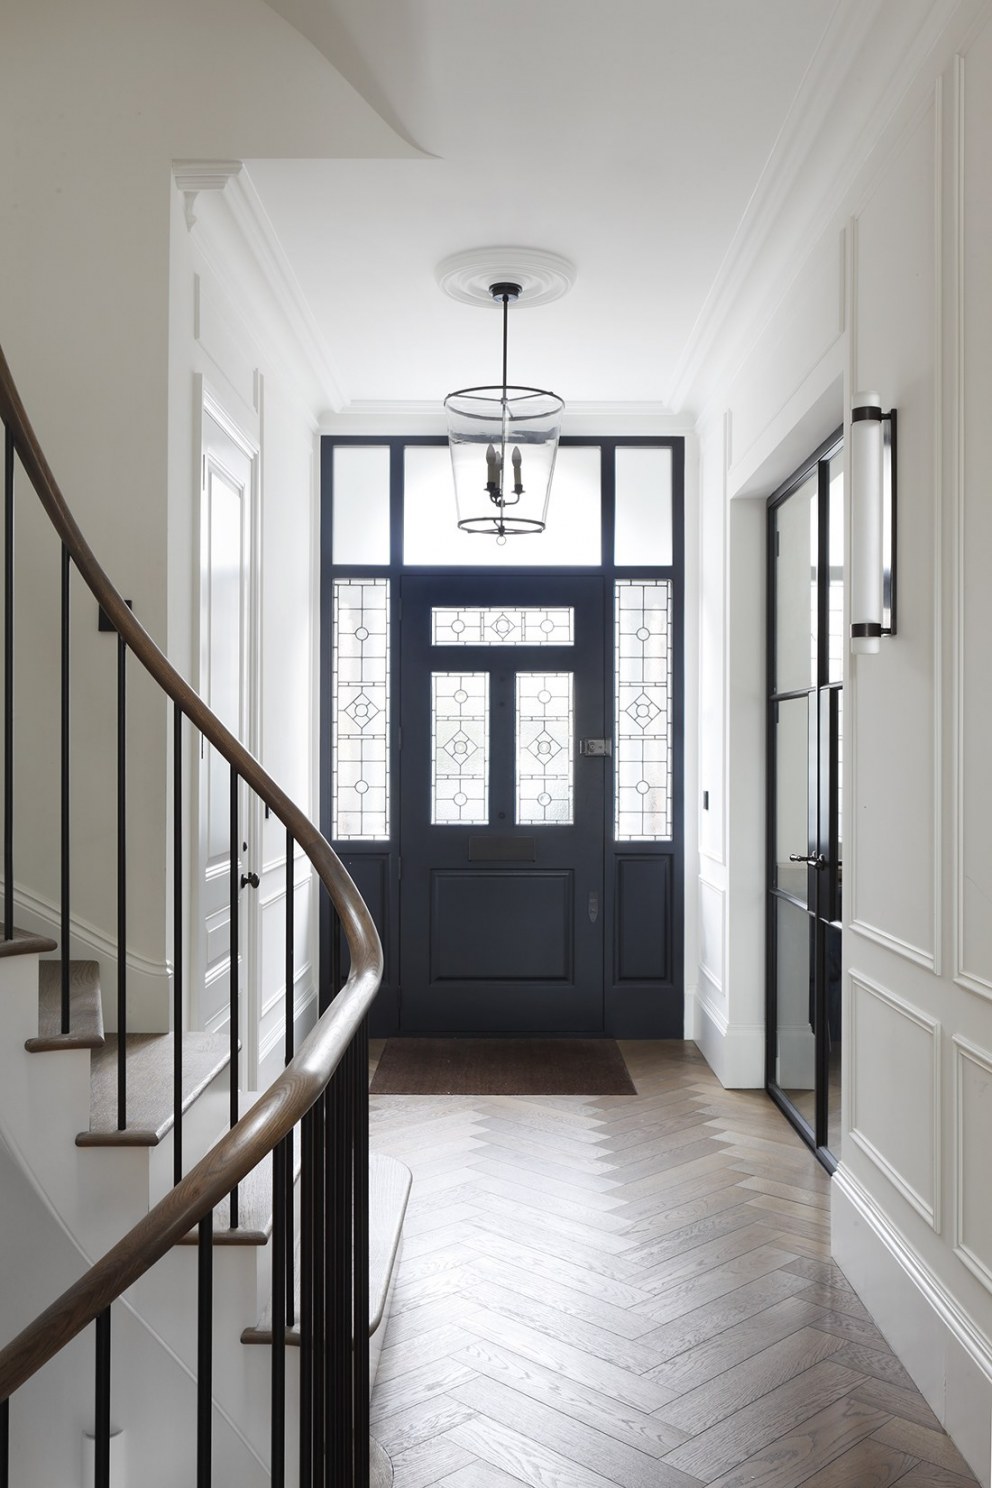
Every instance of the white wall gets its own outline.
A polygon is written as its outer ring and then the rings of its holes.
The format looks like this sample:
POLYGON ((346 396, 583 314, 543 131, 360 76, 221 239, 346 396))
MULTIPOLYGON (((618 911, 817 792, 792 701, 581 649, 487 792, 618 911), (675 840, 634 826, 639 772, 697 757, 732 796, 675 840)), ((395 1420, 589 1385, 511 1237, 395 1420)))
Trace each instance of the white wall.
POLYGON ((701 979, 709 989, 698 1033, 708 1058, 727 1083, 762 1083, 761 1050, 742 1069, 740 1057, 762 1016, 764 847, 755 807, 764 788, 759 696, 763 695, 764 498, 838 425, 855 388, 875 387, 899 415, 898 633, 874 656, 847 658, 845 680, 844 1130, 833 1204, 835 1254, 982 1482, 988 1484, 992 1407, 992 1205, 988 1197, 988 1144, 992 1121, 992 881, 988 853, 992 808, 987 759, 992 713, 987 637, 992 631, 987 565, 992 531, 981 431, 991 398, 992 196, 987 168, 992 132, 992 7, 977 3, 959 7, 950 29, 918 64, 884 130, 850 171, 838 211, 810 246, 778 304, 756 313, 752 338, 734 375, 722 380, 702 427, 701 719, 703 787, 722 772, 727 793, 700 831, 701 979))
MULTIPOLYGON (((187 669, 188 526, 174 500, 191 475, 189 396, 170 375, 170 252, 176 248, 172 160, 344 155, 361 157, 411 154, 316 50, 260 0, 180 0, 157 8, 110 0, 80 6, 64 1, 6 0, 0 57, 0 328, 4 349, 54 471, 99 558, 153 637, 187 669)), ((25 921, 49 923, 58 898, 57 728, 58 547, 41 536, 28 498, 19 506, 19 636, 33 638, 19 649, 16 869, 25 921)), ((76 747, 72 906, 77 950, 93 947, 104 961, 116 923, 113 738, 114 641, 96 631, 95 607, 76 584, 73 712, 76 747)), ((168 902, 166 713, 161 703, 135 679, 130 719, 129 940, 134 1028, 160 1026, 167 1016, 168 902)), ((311 415, 323 405, 310 387, 311 415)))

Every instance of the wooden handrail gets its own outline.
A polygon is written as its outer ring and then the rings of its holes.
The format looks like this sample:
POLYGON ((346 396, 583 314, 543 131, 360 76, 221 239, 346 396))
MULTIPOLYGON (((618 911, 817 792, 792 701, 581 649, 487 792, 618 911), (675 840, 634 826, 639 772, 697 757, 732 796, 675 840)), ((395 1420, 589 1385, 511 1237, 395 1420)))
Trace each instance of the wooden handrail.
POLYGON ((382 950, 372 918, 346 870, 322 834, 172 666, 126 604, 98 562, 71 513, 44 456, 0 348, 0 419, 11 432, 18 458, 80 574, 126 644, 154 680, 294 835, 328 892, 343 926, 352 961, 347 983, 300 1046, 293 1059, 253 1107, 176 1186, 94 1266, 0 1352, 0 1401, 7 1398, 129 1287, 222 1200, 303 1118, 328 1084, 375 998, 383 971, 382 950))

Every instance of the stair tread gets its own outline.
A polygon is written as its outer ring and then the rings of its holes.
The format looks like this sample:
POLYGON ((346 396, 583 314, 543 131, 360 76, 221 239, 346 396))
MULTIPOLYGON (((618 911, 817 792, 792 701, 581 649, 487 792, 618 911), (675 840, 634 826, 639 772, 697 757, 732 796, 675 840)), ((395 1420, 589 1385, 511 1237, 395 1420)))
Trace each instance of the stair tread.
MULTIPOLYGON (((230 1224, 231 1210, 228 1197, 214 1208, 213 1239, 215 1244, 263 1245, 268 1243, 272 1229, 272 1154, 267 1155, 242 1181, 238 1189, 238 1228, 232 1229, 230 1224)), ((293 1182, 298 1179, 301 1163, 300 1128, 294 1129, 294 1161, 293 1182)), ((183 1245, 198 1244, 198 1231, 194 1228, 179 1243, 183 1245)))
POLYGON ((15 926, 11 940, 0 939, 0 958, 20 955, 45 954, 57 949, 57 942, 51 938, 21 929, 15 926))
POLYGON ((89 960, 74 960, 69 963, 70 979, 70 1032, 64 1036, 61 1032, 61 963, 57 961, 42 961, 39 965, 39 1012, 38 1037, 26 1039, 25 1047, 31 1052, 77 1048, 100 1048, 104 1042, 101 993, 98 962, 89 960))
MULTIPOLYGON (((402 1235, 402 1226, 412 1180, 411 1171, 394 1157, 372 1152, 369 1159, 369 1335, 374 1334, 382 1322, 390 1282, 402 1235)), ((243 1330, 242 1342, 248 1344, 267 1344, 272 1342, 271 1308, 267 1306, 257 1325, 243 1330)), ((287 1328, 287 1342, 299 1344, 299 1328, 287 1328)), ((300 1281, 300 1267, 298 1263, 294 1269, 298 1316, 300 1281)))
MULTIPOLYGON (((173 1126, 173 1033, 127 1034, 127 1086, 128 1126, 123 1130, 117 1129, 117 1033, 107 1033, 103 1047, 91 1051, 90 1127, 75 1138, 78 1146, 113 1145, 157 1145, 173 1126)), ((182 1108, 184 1112, 231 1059, 228 1036, 198 1033, 183 1034, 182 1108)))

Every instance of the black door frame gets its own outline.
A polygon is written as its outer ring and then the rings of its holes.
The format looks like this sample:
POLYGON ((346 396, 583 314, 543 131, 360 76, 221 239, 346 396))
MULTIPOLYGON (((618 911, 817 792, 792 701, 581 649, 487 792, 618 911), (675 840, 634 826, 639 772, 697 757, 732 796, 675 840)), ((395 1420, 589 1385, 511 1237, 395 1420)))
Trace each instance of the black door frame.
POLYGON ((839 841, 838 706, 843 689, 842 681, 829 679, 829 462, 843 449, 843 428, 838 429, 768 498, 766 521, 766 676, 767 680, 766 763, 766 919, 765 1082, 767 1092, 830 1173, 836 1169, 839 1158, 828 1146, 828 1078, 829 1074, 827 928, 841 930, 839 841), (775 512, 815 474, 817 482, 817 682, 804 689, 775 691, 776 657, 775 512), (775 1080, 778 1024, 776 902, 782 900, 804 909, 815 928, 812 972, 815 1054, 815 1088, 814 1121, 812 1127, 775 1080), (777 809, 776 711, 778 703, 804 697, 809 698, 810 741, 815 733, 817 748, 808 747, 809 776, 807 787, 809 810, 808 853, 826 855, 824 867, 809 866, 807 870, 807 902, 804 906, 776 885, 777 839, 777 809))
MULTIPOLYGON (((604 831, 608 872, 604 886, 606 1034, 618 1037, 684 1037, 684 538, 685 444, 683 436, 589 436, 562 436, 561 447, 592 447, 601 450, 601 564, 553 567, 549 573, 601 576, 610 597, 615 579, 672 580, 673 669, 672 690, 674 757, 671 844, 614 841, 611 792, 606 792, 604 831), (615 509, 615 451, 622 446, 668 448, 672 451, 672 565, 618 566, 613 561, 615 509), (660 1007, 658 983, 625 976, 617 962, 614 911, 617 881, 624 864, 666 856, 671 859, 671 932, 666 980, 668 1003, 660 1007), (671 1005, 677 992, 677 1016, 671 1005)), ((333 582, 342 578, 372 577, 390 579, 391 624, 394 636, 400 623, 400 582, 404 574, 450 574, 457 571, 450 566, 403 565, 404 449, 420 445, 447 446, 445 435, 322 435, 320 471, 319 825, 324 835, 332 841, 331 750, 332 646, 330 642, 333 582), (390 560, 388 564, 336 565, 333 560, 333 451, 339 445, 387 447, 390 453, 390 560)), ((385 960, 383 984, 369 1021, 373 1036, 390 1036, 398 1031, 399 907, 399 810, 393 809, 389 840, 340 843, 339 854, 366 899, 379 904, 378 920, 385 960)), ((327 897, 322 895, 318 930, 320 1009, 325 1007, 348 974, 347 949, 327 897)), ((612 680, 613 630, 612 603, 606 604, 604 688, 612 680)), ((400 788, 397 744, 399 721, 393 709, 390 788, 395 803, 400 788)), ((535 577, 545 570, 533 566, 472 569, 482 575, 535 577)), ((399 645, 392 646, 390 684, 393 697, 399 698, 399 645)), ((612 696, 607 689, 606 718, 612 719, 612 696)))

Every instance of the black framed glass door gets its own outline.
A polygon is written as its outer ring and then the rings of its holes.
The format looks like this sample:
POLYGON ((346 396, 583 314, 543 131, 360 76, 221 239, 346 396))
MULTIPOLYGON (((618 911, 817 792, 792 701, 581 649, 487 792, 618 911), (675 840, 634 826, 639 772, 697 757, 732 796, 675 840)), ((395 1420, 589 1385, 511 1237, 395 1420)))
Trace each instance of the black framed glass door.
POLYGON ((839 1155, 840 1108, 842 805, 840 788, 843 728, 843 471, 840 438, 834 435, 768 502, 768 853, 766 1079, 769 1092, 828 1165, 839 1155))

